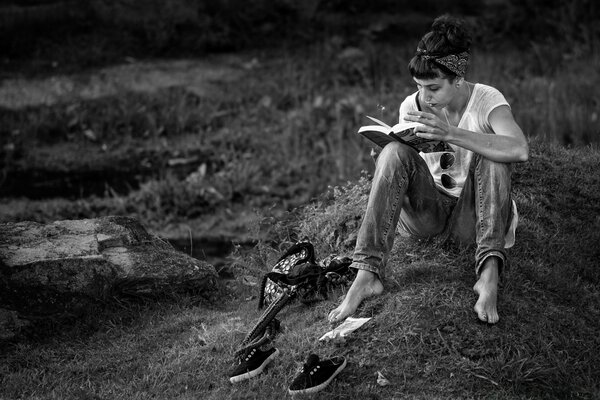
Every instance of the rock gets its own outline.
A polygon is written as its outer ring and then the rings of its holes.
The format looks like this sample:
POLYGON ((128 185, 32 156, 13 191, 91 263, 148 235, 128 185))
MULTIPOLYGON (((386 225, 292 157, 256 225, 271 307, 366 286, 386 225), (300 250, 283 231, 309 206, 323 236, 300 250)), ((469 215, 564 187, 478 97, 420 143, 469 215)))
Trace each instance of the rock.
POLYGON ((44 224, 33 222, 6 223, 0 224, 0 305, 28 314, 44 314, 59 313, 85 299, 102 300, 116 296, 158 296, 165 293, 191 291, 204 297, 211 298, 218 292, 218 276, 213 266, 174 249, 170 244, 148 233, 139 222, 132 218, 111 216, 95 219, 67 220, 44 224))

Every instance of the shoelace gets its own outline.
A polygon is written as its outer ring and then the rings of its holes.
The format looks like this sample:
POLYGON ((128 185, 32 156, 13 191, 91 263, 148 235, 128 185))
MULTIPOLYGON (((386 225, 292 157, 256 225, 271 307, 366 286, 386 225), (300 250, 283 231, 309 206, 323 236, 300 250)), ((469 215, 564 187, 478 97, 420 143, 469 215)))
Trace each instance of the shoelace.
MULTIPOLYGON (((247 362, 252 358, 256 351, 256 348, 253 348, 252 350, 248 352, 244 358, 244 362, 245 361, 247 362)), ((241 359, 240 361, 240 365, 243 361, 241 359)))
POLYGON ((312 355, 307 359, 307 363, 304 364, 301 373, 304 373, 309 372, 310 375, 313 375, 320 368, 318 356, 314 355, 312 355))
POLYGON ((320 365, 316 366, 312 371, 311 370, 309 374, 312 375, 317 372, 320 367, 320 365))

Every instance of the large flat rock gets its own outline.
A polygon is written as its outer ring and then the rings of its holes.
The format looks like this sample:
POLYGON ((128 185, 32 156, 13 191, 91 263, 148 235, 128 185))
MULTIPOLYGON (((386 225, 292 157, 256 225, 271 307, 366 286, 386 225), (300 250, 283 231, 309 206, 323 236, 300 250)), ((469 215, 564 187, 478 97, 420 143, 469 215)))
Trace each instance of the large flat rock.
POLYGON ((167 291, 191 291, 207 297, 218 290, 218 276, 213 266, 174 249, 171 245, 157 237, 150 235, 139 222, 131 218, 111 216, 97 219, 67 220, 44 224, 29 221, 0 224, 0 268, 1 284, 0 305, 10 305, 23 309, 30 308, 39 312, 57 299, 83 297, 97 299, 104 299, 110 296, 129 295, 135 296, 158 295, 167 291))

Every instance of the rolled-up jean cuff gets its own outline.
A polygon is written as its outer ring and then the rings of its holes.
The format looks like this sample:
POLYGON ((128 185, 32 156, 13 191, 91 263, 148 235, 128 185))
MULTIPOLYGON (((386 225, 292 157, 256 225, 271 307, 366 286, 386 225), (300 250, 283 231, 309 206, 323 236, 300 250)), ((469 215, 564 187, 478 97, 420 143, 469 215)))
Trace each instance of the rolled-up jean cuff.
POLYGON ((492 256, 498 257, 500 259, 499 268, 499 275, 502 275, 503 271, 506 269, 508 261, 506 256, 503 252, 496 250, 490 250, 482 255, 480 259, 477 261, 475 271, 476 275, 479 276, 481 271, 481 268, 486 260, 488 258, 492 256))
POLYGON ((349 268, 354 268, 359 270, 363 270, 375 273, 379 278, 382 282, 384 277, 382 275, 379 268, 366 263, 362 262, 353 261, 349 268))

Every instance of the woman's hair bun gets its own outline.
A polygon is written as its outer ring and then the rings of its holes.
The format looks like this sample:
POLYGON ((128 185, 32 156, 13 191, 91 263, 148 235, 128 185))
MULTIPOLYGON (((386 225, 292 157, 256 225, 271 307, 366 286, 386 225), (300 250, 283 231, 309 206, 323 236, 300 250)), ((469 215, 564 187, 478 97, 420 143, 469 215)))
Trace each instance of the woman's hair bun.
POLYGON ((431 31, 445 37, 450 46, 460 49, 468 50, 470 47, 472 39, 468 28, 462 19, 445 14, 436 18, 432 24, 431 31))

